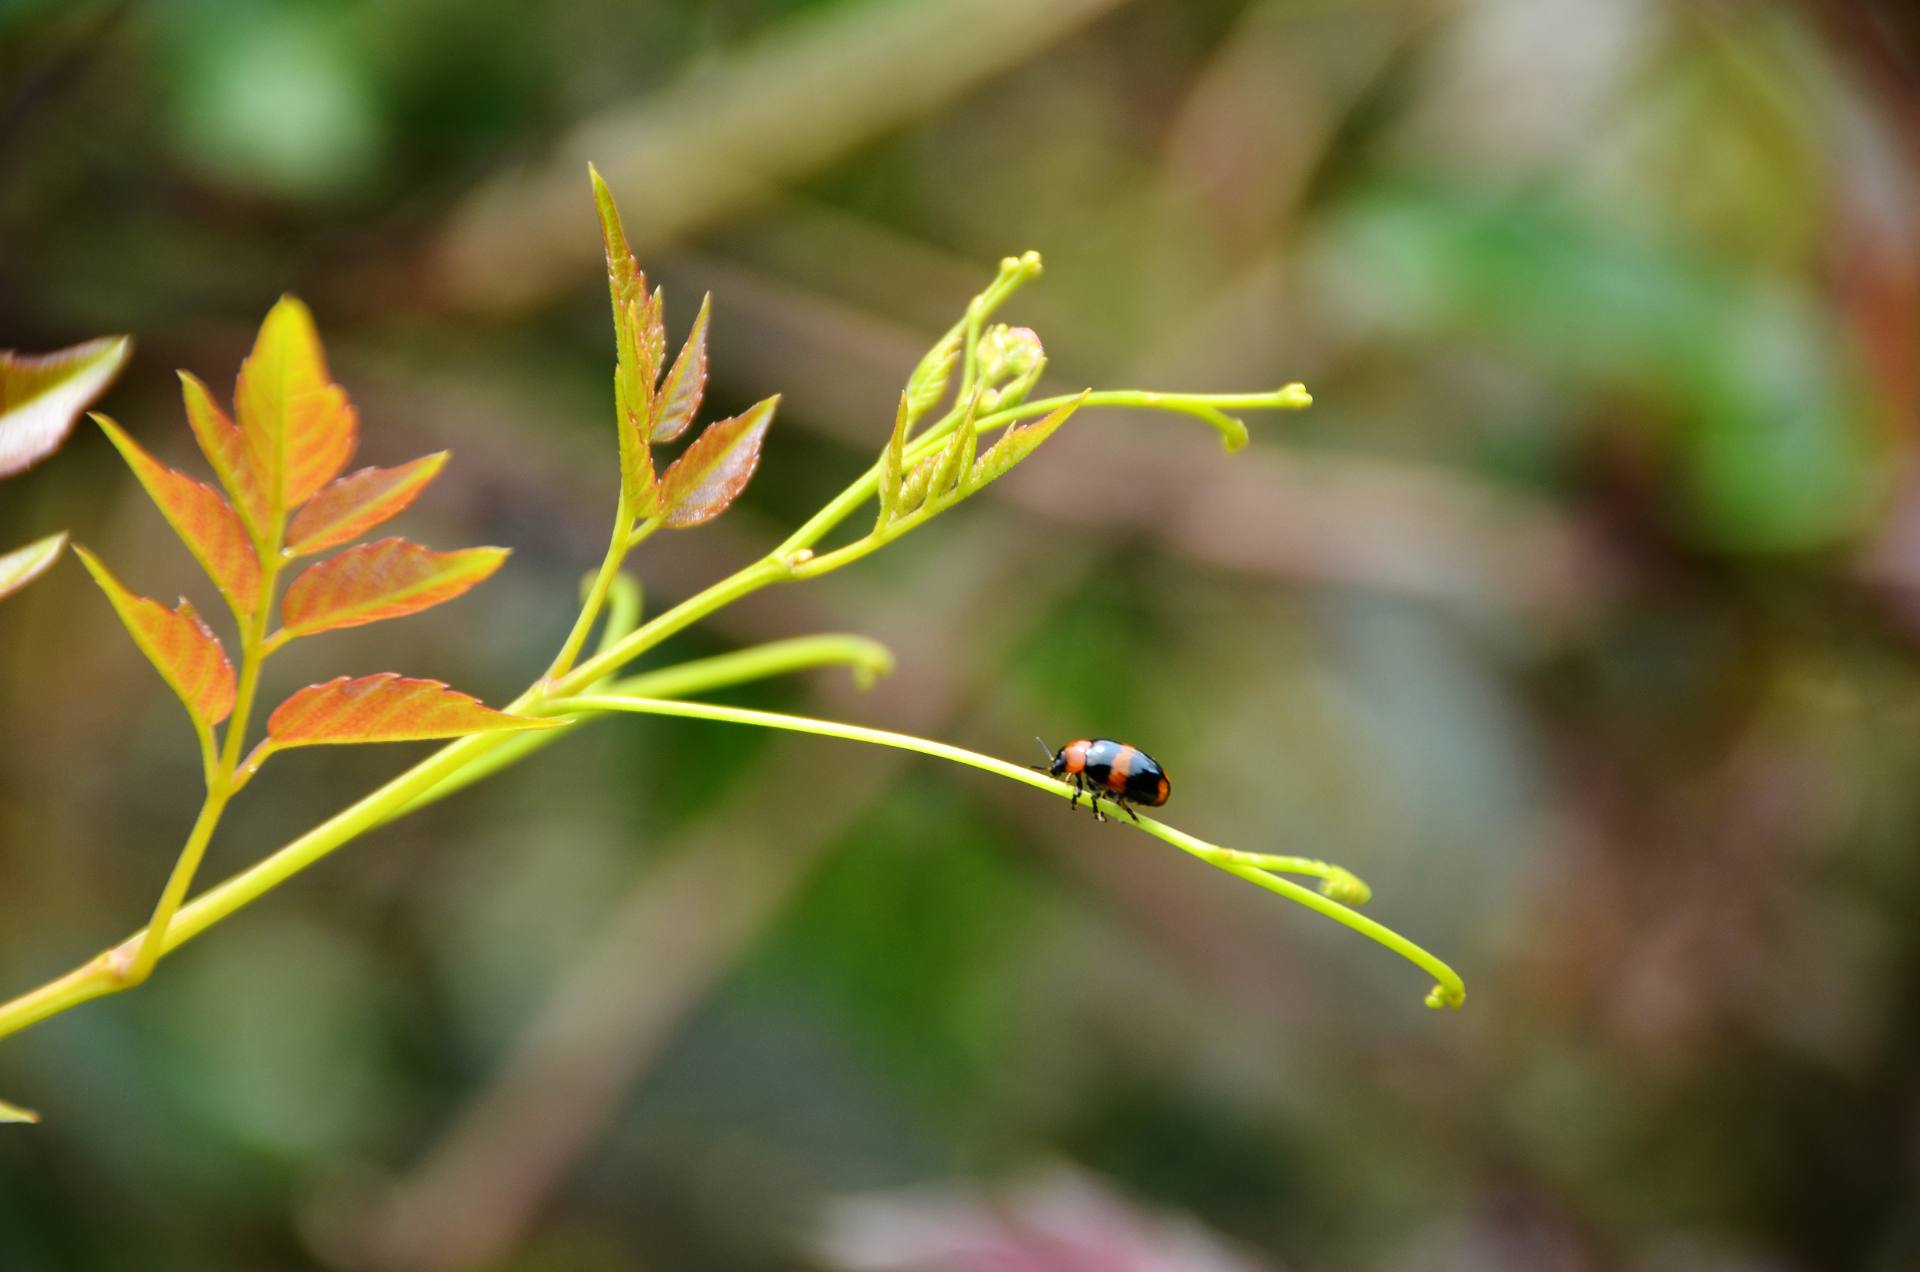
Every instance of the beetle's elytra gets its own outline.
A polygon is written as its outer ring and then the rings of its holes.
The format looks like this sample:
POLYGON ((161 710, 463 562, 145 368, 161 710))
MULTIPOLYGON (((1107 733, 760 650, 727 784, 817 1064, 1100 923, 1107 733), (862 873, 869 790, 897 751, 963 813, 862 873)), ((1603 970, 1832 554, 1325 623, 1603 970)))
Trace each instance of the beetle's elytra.
POLYGON ((1087 794, 1096 819, 1105 820, 1099 806, 1102 797, 1109 800, 1138 821, 1133 804, 1156 808, 1166 803, 1170 793, 1170 782, 1161 764, 1135 747, 1108 739, 1078 739, 1051 753, 1048 767, 1042 770, 1069 783, 1075 792, 1070 806, 1076 808, 1080 794, 1087 794))

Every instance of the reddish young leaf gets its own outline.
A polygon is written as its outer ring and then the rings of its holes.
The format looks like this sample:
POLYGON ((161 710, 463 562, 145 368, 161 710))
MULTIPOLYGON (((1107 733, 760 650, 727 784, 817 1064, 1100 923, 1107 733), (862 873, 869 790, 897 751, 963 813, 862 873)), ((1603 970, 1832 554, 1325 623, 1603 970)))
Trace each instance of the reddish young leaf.
POLYGON ((249 465, 246 440, 239 429, 213 399, 205 385, 190 373, 180 370, 184 402, 190 425, 201 450, 232 503, 257 541, 264 541, 271 516, 264 489, 249 465))
POLYGON ((60 532, 18 549, 0 555, 0 598, 4 598, 27 585, 54 564, 67 540, 66 532, 60 532))
POLYGON ((664 525, 678 528, 699 525, 721 514, 746 486, 757 466, 764 437, 780 398, 777 394, 757 404, 741 415, 710 424, 667 470, 661 479, 664 525))
POLYGON ((494 710, 438 681, 402 677, 390 672, 359 678, 342 677, 297 691, 275 709, 267 721, 267 735, 273 747, 439 739, 492 731, 552 728, 558 721, 517 716, 494 710))
POLYGON ((670 442, 678 438, 692 422, 702 400, 708 376, 707 337, 711 298, 709 293, 703 301, 688 337, 653 401, 651 436, 652 442, 670 442))
POLYGON ((610 191, 597 169, 590 162, 589 170, 602 231, 616 325, 622 322, 626 305, 636 297, 644 298, 646 294, 646 280, 628 246, 617 208, 610 191))
POLYGON ((111 337, 87 342, 44 355, 25 355, 0 349, 0 477, 19 472, 56 451, 69 434, 80 412, 107 386, 126 359, 131 344, 127 337, 111 337))
POLYGON ((639 371, 648 389, 649 406, 658 399, 658 391, 666 350, 666 335, 664 319, 664 287, 656 287, 640 312, 637 330, 639 357, 639 371))
POLYGON ((495 572, 508 554, 507 549, 486 547, 438 553, 399 538, 389 538, 350 549, 308 568, 291 583, 283 602, 283 620, 288 636, 299 636, 360 625, 415 613, 460 595, 495 572))
POLYGON ((206 571, 237 616, 251 615, 259 602, 262 571, 255 549, 238 515, 219 494, 210 487, 158 462, 108 417, 97 412, 93 416, 182 541, 206 571))
POLYGON ((293 555, 307 555, 351 540, 402 512, 438 474, 448 458, 448 451, 431 454, 394 468, 369 467, 337 479, 318 492, 294 517, 287 531, 287 551, 293 555))
POLYGON ((657 504, 658 490, 648 443, 658 376, 658 350, 664 347, 664 329, 656 331, 654 301, 648 292, 646 278, 629 249, 612 194, 594 165, 588 164, 604 244, 616 341, 617 367, 615 377, 616 426, 621 464, 622 489, 630 508, 642 517, 657 504))
POLYGON ((243 362, 236 388, 235 404, 251 467, 264 490, 269 511, 280 516, 297 507, 341 472, 356 446, 358 418, 343 389, 331 382, 311 312, 297 299, 284 295, 264 319, 251 355, 243 362))
POLYGON ((184 598, 172 612, 153 600, 135 595, 124 588, 92 553, 76 544, 74 550, 106 595, 133 638, 198 723, 209 727, 224 721, 233 708, 236 687, 234 671, 218 639, 184 598))

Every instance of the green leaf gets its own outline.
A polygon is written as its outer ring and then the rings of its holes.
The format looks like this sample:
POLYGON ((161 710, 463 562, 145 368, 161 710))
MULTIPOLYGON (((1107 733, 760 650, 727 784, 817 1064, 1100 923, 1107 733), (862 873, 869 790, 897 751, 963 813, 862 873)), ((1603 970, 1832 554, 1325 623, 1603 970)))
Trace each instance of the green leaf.
POLYGON ((975 462, 967 482, 969 490, 976 490, 996 480, 1029 455, 1069 418, 1086 399, 1088 391, 1084 391, 1074 401, 1063 405, 1044 417, 1029 424, 1010 428, 984 453, 975 462))
POLYGON ((8 596, 26 586, 55 563, 67 540, 66 532, 59 532, 23 547, 0 555, 0 599, 8 596))
POLYGON ((892 434, 881 458, 878 481, 879 509, 875 530, 883 528, 898 512, 902 478, 904 443, 910 423, 908 393, 902 391, 892 434))
POLYGON ((910 375, 905 393, 911 420, 917 420, 944 399, 965 329, 964 322, 955 324, 928 352, 910 375))
POLYGON ((939 460, 930 478, 927 499, 932 503, 959 489, 964 477, 971 488, 970 476, 977 446, 977 431, 976 418, 981 396, 977 393, 971 396, 959 425, 940 453, 939 460))
POLYGON ((933 473, 941 458, 940 454, 926 456, 918 461, 902 482, 898 505, 903 516, 918 509, 925 502, 933 473))
POLYGON ((0 478, 22 471, 57 450, 70 433, 78 414, 105 389, 124 363, 132 344, 125 336, 93 340, 45 355, 27 355, 0 349, 0 478))

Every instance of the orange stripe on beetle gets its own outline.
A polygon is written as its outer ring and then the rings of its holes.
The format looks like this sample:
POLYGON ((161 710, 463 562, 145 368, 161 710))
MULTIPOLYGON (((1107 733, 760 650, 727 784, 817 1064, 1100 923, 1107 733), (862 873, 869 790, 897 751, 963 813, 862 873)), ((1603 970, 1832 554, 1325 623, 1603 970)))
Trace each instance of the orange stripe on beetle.
POLYGON ((1052 753, 1044 771, 1074 787, 1074 807, 1082 794, 1088 796, 1095 813, 1099 814, 1099 801, 1106 798, 1131 815, 1135 804, 1159 808, 1170 796, 1170 781, 1159 763, 1137 748, 1108 739, 1078 739, 1052 753))

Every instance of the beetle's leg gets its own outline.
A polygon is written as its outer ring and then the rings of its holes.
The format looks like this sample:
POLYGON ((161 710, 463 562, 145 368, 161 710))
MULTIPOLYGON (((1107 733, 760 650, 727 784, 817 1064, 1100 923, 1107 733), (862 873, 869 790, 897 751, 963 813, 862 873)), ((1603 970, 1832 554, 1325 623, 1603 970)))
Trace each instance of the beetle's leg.
POLYGON ((1095 788, 1089 791, 1091 806, 1097 821, 1104 823, 1107 819, 1100 807, 1101 793, 1095 788))
POLYGON ((1139 821, 1137 814, 1131 805, 1123 798, 1115 798, 1114 802, 1134 820, 1138 825, 1139 821))
POLYGON ((1068 781, 1073 791, 1070 801, 1070 811, 1076 811, 1082 788, 1078 773, 1069 777, 1068 781))

